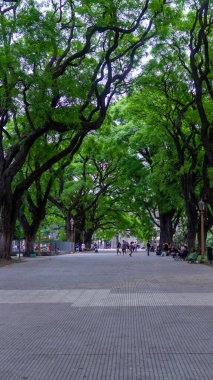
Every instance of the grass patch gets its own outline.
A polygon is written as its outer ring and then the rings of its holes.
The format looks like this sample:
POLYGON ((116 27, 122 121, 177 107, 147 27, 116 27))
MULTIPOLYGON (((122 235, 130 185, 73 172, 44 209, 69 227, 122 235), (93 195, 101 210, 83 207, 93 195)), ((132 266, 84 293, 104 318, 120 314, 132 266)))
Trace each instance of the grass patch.
POLYGON ((1 259, 0 257, 0 268, 3 267, 8 266, 6 265, 11 265, 11 264, 23 262, 23 260, 16 259, 12 259, 12 258, 9 260, 1 259))

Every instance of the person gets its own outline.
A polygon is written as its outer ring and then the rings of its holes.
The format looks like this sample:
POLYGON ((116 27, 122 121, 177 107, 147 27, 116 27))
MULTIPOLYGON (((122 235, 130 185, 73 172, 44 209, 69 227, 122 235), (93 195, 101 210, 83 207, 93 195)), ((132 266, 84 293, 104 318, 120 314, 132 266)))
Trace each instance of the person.
POLYGON ((160 245, 158 245, 156 249, 156 255, 161 255, 162 253, 162 249, 160 245))
POLYGON ((132 257, 132 254, 134 250, 134 242, 131 242, 129 246, 129 252, 130 250, 129 256, 132 257))
POLYGON ((169 254, 169 244, 168 243, 164 243, 163 248, 163 250, 165 254, 165 256, 168 256, 169 254))
POLYGON ((147 244, 147 254, 149 257, 150 248, 151 246, 149 241, 147 244))
POLYGON ((98 253, 98 247, 97 243, 94 243, 94 247, 95 253, 98 253))
POLYGON ((85 243, 82 243, 81 247, 82 253, 85 249, 85 243))
POLYGON ((172 247, 171 248, 170 253, 173 258, 176 259, 180 253, 180 251, 174 246, 172 247))
POLYGON ((181 257, 184 261, 189 253, 189 251, 187 245, 184 245, 184 248, 182 253, 181 256, 181 257))
POLYGON ((123 256, 125 252, 126 254, 127 245, 125 241, 123 240, 122 246, 122 250, 123 256))
POLYGON ((181 258, 184 253, 184 249, 185 249, 183 242, 180 247, 180 256, 181 258))
POLYGON ((120 252, 121 255, 120 247, 121 249, 121 244, 118 240, 117 247, 117 256, 120 252))

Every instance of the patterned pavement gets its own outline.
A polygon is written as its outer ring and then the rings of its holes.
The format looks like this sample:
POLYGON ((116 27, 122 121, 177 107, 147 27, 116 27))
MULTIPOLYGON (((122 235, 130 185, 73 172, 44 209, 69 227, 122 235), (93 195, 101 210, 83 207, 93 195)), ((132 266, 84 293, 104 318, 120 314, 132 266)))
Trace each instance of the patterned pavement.
POLYGON ((24 262, 0 268, 0 380, 213 380, 213 267, 197 264, 189 264, 166 257, 160 257, 153 254, 147 258, 145 252, 136 252, 132 258, 128 256, 118 256, 112 251, 95 254, 80 254, 52 257, 41 257, 28 259, 24 262))

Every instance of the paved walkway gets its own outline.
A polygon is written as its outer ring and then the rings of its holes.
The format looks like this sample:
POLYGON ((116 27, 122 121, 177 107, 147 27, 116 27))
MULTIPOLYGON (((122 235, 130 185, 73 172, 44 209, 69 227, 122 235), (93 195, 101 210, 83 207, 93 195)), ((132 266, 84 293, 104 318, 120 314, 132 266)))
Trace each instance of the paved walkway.
POLYGON ((41 257, 28 259, 24 262, 0 268, 0 380, 213 380, 213 268, 203 265, 174 261, 171 257, 146 256, 145 252, 136 252, 132 258, 128 256, 117 256, 114 251, 95 254, 80 254, 52 257, 41 257))

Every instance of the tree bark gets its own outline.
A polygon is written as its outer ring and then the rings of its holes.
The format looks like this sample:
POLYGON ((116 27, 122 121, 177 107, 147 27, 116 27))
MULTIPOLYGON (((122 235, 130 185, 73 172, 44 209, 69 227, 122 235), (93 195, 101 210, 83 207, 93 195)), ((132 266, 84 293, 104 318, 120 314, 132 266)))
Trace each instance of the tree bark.
POLYGON ((85 244, 86 248, 89 248, 87 249, 91 248, 92 238, 94 231, 92 230, 88 230, 86 231, 85 232, 85 237, 84 235, 85 239, 85 244))
POLYGON ((30 253, 34 252, 34 246, 35 238, 35 234, 27 234, 29 235, 25 235, 25 254, 23 255, 28 256, 29 254, 30 253))
POLYGON ((175 231, 175 230, 173 226, 173 218, 175 211, 173 211, 175 210, 163 213, 160 213, 159 215, 160 227, 160 243, 161 247, 164 243, 168 243, 172 244, 173 242, 173 238, 175 231))
POLYGON ((196 196, 194 191, 196 182, 196 176, 192 173, 194 172, 190 172, 185 174, 184 174, 181 179, 183 191, 185 202, 185 206, 187 221, 187 243, 189 251, 194 251, 196 247, 196 237, 198 221, 197 208, 197 201, 196 196))
POLYGON ((16 216, 16 206, 13 207, 13 201, 12 196, 8 195, 7 196, 2 203, 0 209, 0 258, 9 260, 11 257, 11 253, 12 241, 14 233, 16 216))

